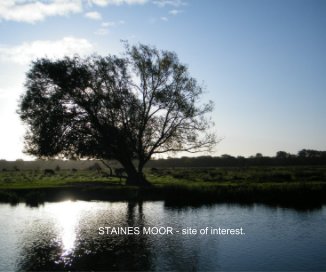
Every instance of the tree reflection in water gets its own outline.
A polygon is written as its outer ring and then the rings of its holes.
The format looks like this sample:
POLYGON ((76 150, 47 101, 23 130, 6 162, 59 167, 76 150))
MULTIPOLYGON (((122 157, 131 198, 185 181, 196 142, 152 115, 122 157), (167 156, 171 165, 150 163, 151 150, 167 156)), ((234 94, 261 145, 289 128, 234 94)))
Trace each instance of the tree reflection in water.
POLYGON ((109 202, 107 209, 97 210, 92 210, 88 203, 67 201, 51 207, 47 212, 51 212, 52 216, 48 223, 43 223, 38 220, 32 223, 26 228, 21 242, 22 246, 18 266, 18 270, 150 270, 153 268, 150 261, 150 246, 145 235, 98 235, 98 228, 101 226, 144 226, 144 216, 142 212, 142 203, 114 203, 112 206, 109 202), (87 211, 83 204, 88 205, 87 211))
POLYGON ((242 206, 234 204, 216 204, 209 206, 189 207, 167 206, 162 202, 102 202, 69 201, 58 203, 47 203, 37 208, 24 207, 22 203, 13 208, 7 205, 0 205, 0 229, 3 234, 0 238, 3 249, 0 256, 2 271, 25 270, 83 270, 157 270, 162 271, 181 270, 185 271, 204 270, 268 270, 271 266, 276 270, 296 271, 301 270, 316 270, 324 271, 326 266, 325 255, 326 240, 320 237, 326 237, 325 225, 326 209, 303 211, 262 205, 242 206), (250 234, 243 236, 235 237, 215 235, 184 235, 180 234, 170 235, 99 235, 98 230, 100 226, 116 227, 139 226, 137 227, 170 226, 179 230, 188 227, 199 229, 209 226, 220 227, 242 227, 250 234), (294 229, 287 226, 296 226, 294 229))

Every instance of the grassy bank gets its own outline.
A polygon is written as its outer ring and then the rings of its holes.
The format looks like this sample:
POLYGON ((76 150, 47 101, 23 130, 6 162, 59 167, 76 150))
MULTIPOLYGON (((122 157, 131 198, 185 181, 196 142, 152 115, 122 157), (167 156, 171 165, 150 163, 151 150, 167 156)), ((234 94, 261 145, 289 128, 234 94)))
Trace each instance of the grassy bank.
POLYGON ((114 177, 110 177, 103 171, 84 171, 68 170, 48 171, 40 170, 18 171, 1 171, 0 176, 0 201, 15 203, 23 201, 32 205, 36 205, 45 201, 57 201, 63 199, 103 200, 164 200, 168 203, 175 204, 188 204, 224 202, 249 203, 257 202, 291 206, 311 206, 320 205, 326 202, 326 167, 309 166, 305 167, 261 167, 239 168, 194 168, 146 169, 146 176, 153 186, 146 188, 129 187, 124 185, 124 180, 114 177))

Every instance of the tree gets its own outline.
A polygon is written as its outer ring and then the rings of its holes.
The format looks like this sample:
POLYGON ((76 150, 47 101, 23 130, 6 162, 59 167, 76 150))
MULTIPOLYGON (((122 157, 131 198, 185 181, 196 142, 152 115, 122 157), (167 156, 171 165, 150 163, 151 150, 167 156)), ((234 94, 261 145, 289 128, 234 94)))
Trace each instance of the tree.
POLYGON ((276 158, 279 159, 286 159, 290 157, 292 155, 284 151, 278 151, 276 154, 276 158))
POLYGON ((25 152, 40 157, 93 158, 105 160, 116 159, 123 165, 128 176, 127 184, 141 185, 147 183, 142 171, 144 166, 154 154, 183 151, 191 152, 208 151, 216 144, 215 134, 208 131, 214 124, 205 116, 213 110, 213 103, 198 104, 203 91, 196 80, 189 75, 187 67, 180 63, 176 54, 169 51, 163 51, 147 45, 129 46, 127 43, 125 54, 121 57, 111 55, 104 57, 95 55, 85 58, 77 56, 56 60, 44 58, 32 62, 25 85, 27 91, 21 98, 18 112, 22 120, 27 126, 27 132, 25 136, 25 152))

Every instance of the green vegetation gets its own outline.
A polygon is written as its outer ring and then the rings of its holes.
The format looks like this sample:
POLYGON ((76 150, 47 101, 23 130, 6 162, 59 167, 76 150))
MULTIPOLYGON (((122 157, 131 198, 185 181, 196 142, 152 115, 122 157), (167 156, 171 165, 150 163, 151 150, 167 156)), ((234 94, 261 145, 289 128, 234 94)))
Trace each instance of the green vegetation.
POLYGON ((0 171, 0 201, 16 203, 22 200, 32 205, 45 201, 55 201, 65 197, 89 200, 164 200, 173 203, 197 204, 195 203, 228 202, 249 203, 258 202, 276 204, 308 206, 325 203, 326 197, 326 166, 295 166, 291 167, 246 167, 200 168, 157 168, 145 169, 146 176, 153 186, 144 188, 125 186, 125 178, 111 177, 103 170, 59 170, 47 170, 0 171))
POLYGON ((74 169, 70 170, 62 170, 56 171, 54 170, 46 172, 51 169, 47 169, 43 170, 9 171, 4 171, 0 172, 0 189, 22 189, 45 188, 54 187, 71 186, 79 186, 83 184, 98 184, 100 183, 104 185, 108 184, 109 185, 122 184, 118 178, 114 177, 108 177, 108 173, 86 170, 78 170, 74 169))

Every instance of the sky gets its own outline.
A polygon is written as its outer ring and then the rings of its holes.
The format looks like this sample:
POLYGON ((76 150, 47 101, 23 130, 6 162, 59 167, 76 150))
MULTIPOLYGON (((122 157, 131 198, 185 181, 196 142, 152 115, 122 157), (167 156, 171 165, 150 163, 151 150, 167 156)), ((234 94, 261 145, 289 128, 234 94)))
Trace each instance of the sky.
POLYGON ((128 40, 130 44, 144 43, 162 49, 176 52, 181 62, 187 65, 190 73, 205 89, 203 101, 214 100, 215 108, 211 115, 215 123, 214 129, 220 141, 211 155, 218 156, 225 154, 236 156, 250 156, 259 153, 272 157, 278 150, 295 153, 304 148, 309 149, 326 150, 326 1, 320 0, 0 0, 0 159, 13 160, 20 158, 33 159, 22 152, 25 129, 17 114, 19 98, 24 92, 25 75, 29 68, 32 60, 40 57, 59 58, 76 54, 86 56, 95 53, 103 55, 124 53, 122 40, 128 40))

